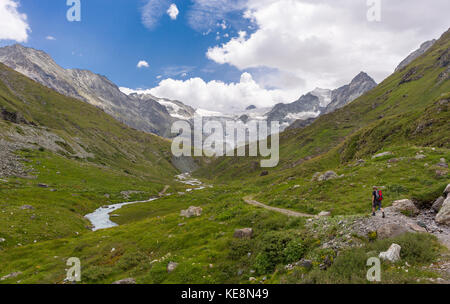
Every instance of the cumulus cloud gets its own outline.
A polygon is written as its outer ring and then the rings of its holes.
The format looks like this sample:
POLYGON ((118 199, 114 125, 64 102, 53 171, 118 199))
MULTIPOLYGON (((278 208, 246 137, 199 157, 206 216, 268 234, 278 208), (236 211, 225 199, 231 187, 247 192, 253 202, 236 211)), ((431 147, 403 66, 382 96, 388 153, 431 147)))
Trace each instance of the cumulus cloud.
POLYGON ((47 40, 53 41, 57 39, 56 38, 52 36, 47 36, 46 39, 47 40))
POLYGON ((176 5, 177 4, 171 4, 168 10, 167 9, 167 13, 172 20, 176 20, 178 15, 179 15, 179 11, 176 5))
POLYGON ((433 0, 433 5, 421 0, 382 1, 381 22, 368 22, 367 17, 368 8, 366 1, 332 0, 247 0, 244 17, 255 24, 257 30, 251 33, 243 31, 223 44, 212 47, 207 51, 207 57, 220 64, 229 64, 241 70, 252 68, 270 68, 302 79, 307 90, 319 86, 333 88, 343 84, 362 70, 366 71, 379 82, 391 73, 397 64, 425 40, 436 38, 449 27, 446 15, 450 8, 448 0, 433 0))
POLYGON ((149 63, 147 61, 143 60, 142 60, 138 62, 137 67, 140 68, 149 68, 149 63))
POLYGON ((18 1, 8 0, 0 0, 0 40, 14 40, 18 42, 26 42, 28 39, 28 35, 31 30, 29 25, 27 22, 27 15, 19 12, 19 8, 20 4, 18 1))
POLYGON ((271 90, 265 89, 255 82, 255 81, 250 73, 242 73, 239 83, 226 83, 214 80, 206 83, 202 78, 193 78, 185 80, 175 80, 170 78, 162 80, 157 87, 147 90, 133 90, 125 88, 120 89, 127 94, 134 92, 148 93, 159 97, 163 97, 175 100, 179 100, 194 107, 214 111, 220 111, 226 113, 242 110, 249 105, 255 105, 258 107, 268 107, 274 104, 288 100, 292 101, 299 97, 297 90, 290 91, 286 90, 281 91, 276 89, 271 90))

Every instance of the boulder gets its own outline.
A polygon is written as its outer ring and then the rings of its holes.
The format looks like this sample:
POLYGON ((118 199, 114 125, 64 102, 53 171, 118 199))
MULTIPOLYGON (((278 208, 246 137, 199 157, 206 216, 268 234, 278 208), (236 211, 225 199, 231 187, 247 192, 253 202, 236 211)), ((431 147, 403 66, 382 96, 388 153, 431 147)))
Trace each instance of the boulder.
POLYGON ((403 234, 408 232, 408 229, 403 226, 396 224, 390 223, 382 226, 377 230, 377 236, 379 239, 383 239, 395 237, 403 234))
POLYGON ((400 258, 401 246, 397 244, 392 244, 388 250, 389 251, 383 252, 381 252, 379 256, 380 259, 386 260, 391 262, 394 263, 400 260, 400 258))
POLYGON ((434 211, 439 212, 445 200, 445 198, 441 196, 442 197, 440 197, 433 203, 432 208, 434 211))
POLYGON ((426 158, 426 155, 421 154, 417 154, 415 157, 416 160, 421 160, 426 158))
POLYGON ((440 224, 450 226, 450 196, 448 196, 443 203, 441 208, 435 219, 438 224, 440 224))
POLYGON ((308 270, 312 269, 313 265, 312 261, 310 260, 302 259, 301 261, 297 262, 297 265, 303 267, 308 270))
POLYGON ((372 159, 381 158, 381 157, 393 155, 393 153, 391 152, 382 152, 384 153, 380 153, 373 156, 372 159))
POLYGON ((450 192, 450 185, 449 183, 444 191, 443 195, 445 196, 443 197, 447 197, 447 196, 450 192))
POLYGON ((446 163, 446 159, 442 158, 441 157, 439 164, 438 162, 437 166, 445 168, 448 168, 448 164, 446 163))
POLYGON ((187 210, 183 210, 180 212, 180 216, 183 217, 190 218, 196 216, 196 217, 201 216, 203 209, 200 207, 190 206, 187 210))
POLYGON ((245 228, 243 229, 236 229, 234 233, 234 238, 243 239, 251 239, 253 235, 253 229, 251 228, 245 228))
POLYGON ((260 176, 262 177, 265 176, 269 175, 269 172, 268 171, 265 171, 261 172, 260 176))
POLYGON ((338 175, 333 171, 328 171, 318 177, 318 181, 325 181, 338 178, 338 175))
POLYGON ((415 232, 422 233, 427 233, 427 232, 426 228, 423 227, 417 224, 411 223, 410 225, 409 223, 409 228, 415 232))
POLYGON ((112 283, 113 284, 123 285, 127 285, 136 284, 136 282, 134 278, 127 278, 125 279, 119 280, 112 283))
POLYGON ((178 263, 172 262, 170 262, 167 267, 167 272, 170 273, 174 271, 178 266, 178 263))
POLYGON ((2 243, 6 241, 6 239, 4 238, 0 238, 0 243, 2 243))
POLYGON ((38 187, 43 188, 48 188, 50 187, 46 184, 41 184, 41 183, 37 185, 38 187))
POLYGON ((410 213, 410 214, 415 216, 419 214, 420 212, 419 210, 414 204, 411 200, 405 199, 403 200, 399 200, 394 202, 393 205, 393 209, 398 212, 405 212, 410 213))
POLYGON ((319 217, 327 217, 331 216, 331 212, 325 211, 323 211, 319 213, 318 216, 319 217))

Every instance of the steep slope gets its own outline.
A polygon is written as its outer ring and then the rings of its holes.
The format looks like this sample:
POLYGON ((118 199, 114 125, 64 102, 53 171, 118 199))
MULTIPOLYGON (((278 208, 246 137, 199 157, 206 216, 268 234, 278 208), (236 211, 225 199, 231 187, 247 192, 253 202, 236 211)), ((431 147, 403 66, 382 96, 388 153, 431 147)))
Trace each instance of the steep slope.
POLYGON ((150 101, 140 102, 140 100, 131 98, 125 94, 121 92, 117 86, 105 77, 86 70, 72 69, 66 70, 56 64, 52 58, 44 52, 29 48, 17 44, 0 48, 0 62, 36 81, 64 95, 82 100, 100 108, 120 121, 134 128, 144 131, 149 132, 168 137, 170 134, 169 126, 172 119, 168 112, 155 101, 150 101))
MULTIPOLYGON (((336 148, 341 144, 352 148, 320 158, 324 163, 337 165, 342 161, 346 162, 376 152, 389 144, 398 143, 407 143, 428 146, 446 147, 450 145, 447 104, 450 88, 449 73, 450 32, 446 32, 425 54, 414 61, 403 70, 395 73, 378 86, 345 107, 320 117, 309 127, 298 129, 290 129, 280 135, 280 163, 278 167, 271 170, 280 174, 299 174, 307 168, 301 165, 336 148), (368 131, 362 135, 356 132, 368 131)), ((256 158, 219 158, 208 168, 199 172, 201 175, 220 178, 254 177, 261 172, 255 164, 256 158)))
POLYGON ((432 47, 436 41, 436 40, 432 39, 434 40, 427 41, 422 44, 419 48, 410 54, 399 64, 395 70, 395 72, 399 71, 408 65, 413 61, 425 53, 428 49, 432 47))
MULTIPOLYGON (((63 148, 54 150, 63 151, 68 155, 93 159, 96 163, 106 163, 111 166, 124 169, 135 166, 132 161, 155 169, 145 170, 155 177, 161 174, 160 167, 169 174, 176 173, 170 163, 170 143, 160 137, 137 131, 120 123, 99 109, 73 98, 64 96, 42 86, 0 63, 0 104, 2 115, 2 136, 7 137, 11 134, 6 130, 10 124, 5 124, 5 120, 10 123, 15 123, 26 129, 36 132, 50 132, 59 137, 63 144, 55 145, 42 141, 49 149, 54 146, 63 148)), ((23 135, 23 140, 32 140, 33 135, 29 138, 23 135)), ((39 142, 39 135, 34 139, 39 142)), ((16 134, 16 139, 22 134, 16 134)))

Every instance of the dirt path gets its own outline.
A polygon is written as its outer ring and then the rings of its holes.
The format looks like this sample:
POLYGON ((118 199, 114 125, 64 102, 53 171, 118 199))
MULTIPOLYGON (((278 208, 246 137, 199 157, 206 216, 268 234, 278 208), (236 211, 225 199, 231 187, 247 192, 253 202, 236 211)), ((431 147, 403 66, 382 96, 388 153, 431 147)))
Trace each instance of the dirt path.
POLYGON ((266 205, 252 199, 254 198, 250 197, 244 197, 243 200, 248 204, 262 208, 276 212, 292 217, 315 217, 312 215, 306 214, 293 211, 285 209, 273 207, 266 205))

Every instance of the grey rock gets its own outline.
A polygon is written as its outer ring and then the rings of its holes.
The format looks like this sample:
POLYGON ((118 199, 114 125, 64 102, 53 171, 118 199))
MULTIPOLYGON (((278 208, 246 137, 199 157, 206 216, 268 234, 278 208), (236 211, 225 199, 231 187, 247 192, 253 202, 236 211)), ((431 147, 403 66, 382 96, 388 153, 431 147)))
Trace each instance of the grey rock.
POLYGON ((112 283, 112 284, 121 285, 129 285, 136 284, 136 282, 134 278, 127 278, 125 279, 119 280, 112 283))
POLYGON ((328 171, 318 177, 318 181, 325 181, 338 178, 339 176, 333 171, 328 171))
POLYGON ((421 212, 419 210, 414 204, 411 200, 405 199, 403 200, 399 200, 394 202, 392 207, 393 207, 394 210, 398 212, 408 212, 412 215, 417 215, 421 212))
POLYGON ((180 216, 183 217, 189 218, 194 217, 198 217, 202 215, 203 208, 199 207, 192 206, 187 209, 188 210, 183 210, 180 212, 180 216))
POLYGON ((444 191, 443 195, 445 196, 443 197, 447 197, 447 196, 450 192, 450 185, 449 183, 444 191))
POLYGON ((319 217, 327 217, 331 216, 331 212, 325 211, 323 211, 319 213, 318 216, 319 217))
POLYGON ((381 157, 393 155, 393 153, 388 151, 389 152, 385 152, 374 155, 372 158, 373 159, 381 158, 381 157))
POLYGON ((174 271, 178 266, 178 263, 172 262, 170 262, 167 267, 167 272, 170 273, 174 271))
POLYGON ((383 252, 381 252, 379 256, 380 259, 386 260, 391 262, 394 263, 400 260, 401 259, 400 255, 401 251, 401 246, 397 244, 392 244, 388 250, 389 251, 383 252))
POLYGON ((434 211, 439 212, 445 200, 445 198, 441 196, 442 197, 440 197, 433 203, 432 208, 434 211))
POLYGON ((403 234, 408 232, 407 228, 401 225, 392 223, 390 223, 383 225, 377 229, 377 237, 380 239, 384 239, 396 237, 403 234))
POLYGON ((242 229, 236 229, 234 233, 234 238, 243 239, 251 239, 253 235, 253 229, 251 228, 244 228, 242 229))
POLYGON ((39 183, 37 186, 41 188, 48 188, 50 187, 46 184, 39 183))
POLYGON ((440 224, 450 226, 450 196, 447 196, 447 197, 443 203, 441 208, 435 219, 438 224, 440 224))

